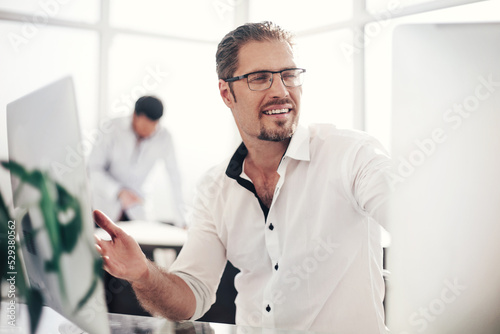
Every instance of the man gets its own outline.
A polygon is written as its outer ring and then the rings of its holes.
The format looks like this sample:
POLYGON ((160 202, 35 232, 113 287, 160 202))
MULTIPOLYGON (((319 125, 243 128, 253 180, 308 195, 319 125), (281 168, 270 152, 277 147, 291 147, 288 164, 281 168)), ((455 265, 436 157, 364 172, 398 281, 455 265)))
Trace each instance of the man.
POLYGON ((132 116, 116 118, 111 121, 111 132, 103 136, 102 141, 96 144, 89 158, 88 168, 94 208, 105 211, 113 220, 143 220, 147 218, 144 210, 145 198, 143 186, 149 174, 157 162, 163 162, 171 182, 171 193, 175 202, 175 208, 178 219, 177 224, 184 225, 183 203, 180 177, 175 154, 174 147, 170 133, 163 127, 159 123, 164 111, 162 102, 157 98, 152 96, 143 96, 136 101, 134 112, 132 116))
POLYGON ((388 185, 383 172, 388 165, 388 159, 374 140, 362 133, 340 130, 328 125, 305 128, 298 125, 303 71, 295 63, 289 34, 269 22, 243 25, 225 36, 219 45, 216 57, 220 94, 224 102, 231 110, 243 141, 231 159, 209 171, 199 186, 199 193, 194 203, 188 240, 168 274, 145 259, 135 243, 101 213, 95 212, 96 222, 109 232, 114 241, 97 240, 98 248, 104 259, 105 269, 130 281, 138 297, 146 309, 174 320, 198 319, 213 303, 218 282, 227 258, 240 272, 234 281, 238 294, 236 301, 236 323, 240 325, 345 333, 379 333, 385 331, 382 302, 384 293, 380 228, 375 219, 383 220, 383 204, 388 185))

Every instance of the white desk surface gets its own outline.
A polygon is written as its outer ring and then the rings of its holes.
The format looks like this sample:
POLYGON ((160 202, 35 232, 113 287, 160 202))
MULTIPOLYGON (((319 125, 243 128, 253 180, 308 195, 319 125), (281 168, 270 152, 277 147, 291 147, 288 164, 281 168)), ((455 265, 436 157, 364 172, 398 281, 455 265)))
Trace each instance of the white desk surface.
MULTIPOLYGON (((115 223, 119 226, 127 233, 133 237, 140 245, 146 245, 170 247, 176 247, 183 246, 187 238, 187 230, 182 228, 159 222, 151 221, 144 221, 134 220, 136 221, 119 222, 115 223)), ((103 239, 110 239, 109 234, 100 228, 96 228, 95 234, 103 239)))

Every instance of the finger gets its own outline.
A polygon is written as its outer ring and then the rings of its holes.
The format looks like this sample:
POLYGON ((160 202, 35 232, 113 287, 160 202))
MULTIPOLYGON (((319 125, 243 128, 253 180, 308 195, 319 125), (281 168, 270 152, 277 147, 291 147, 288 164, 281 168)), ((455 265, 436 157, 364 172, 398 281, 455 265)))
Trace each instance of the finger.
POLYGON ((103 269, 107 271, 108 273, 112 274, 112 271, 111 271, 109 263, 110 261, 109 257, 105 256, 102 257, 103 261, 103 269))
POLYGON ((101 238, 103 237, 96 235, 98 234, 94 234, 95 243, 102 246, 102 244, 103 244, 107 241, 111 241, 111 240, 108 236, 104 236, 104 238, 101 238))
POLYGON ((100 227, 108 233, 111 237, 113 239, 116 237, 120 229, 115 223, 102 212, 99 210, 94 210, 93 214, 94 220, 99 227, 100 227))
POLYGON ((95 245, 95 246, 100 248, 101 249, 102 249, 104 241, 104 240, 95 234, 94 233, 95 245))
POLYGON ((121 275, 122 271, 119 269, 119 265, 109 257, 108 256, 104 256, 102 257, 103 261, 103 269, 113 276, 117 277, 118 278, 123 278, 121 275))
POLYGON ((105 255, 112 245, 113 241, 107 240, 98 239, 98 237, 96 237, 96 241, 95 246, 100 255, 105 255))
POLYGON ((95 248, 100 255, 103 256, 104 254, 104 252, 102 248, 101 248, 99 244, 95 244, 95 248))

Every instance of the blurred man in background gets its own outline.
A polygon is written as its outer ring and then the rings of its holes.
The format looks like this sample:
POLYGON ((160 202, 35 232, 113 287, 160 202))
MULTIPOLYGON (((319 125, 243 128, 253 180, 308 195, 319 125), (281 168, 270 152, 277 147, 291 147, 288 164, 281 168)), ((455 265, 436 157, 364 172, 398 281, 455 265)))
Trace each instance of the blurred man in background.
POLYGON ((177 225, 184 225, 183 200, 181 185, 181 179, 178 167, 172 138, 167 129, 159 124, 164 110, 162 102, 158 98, 151 96, 143 96, 136 101, 135 108, 132 116, 116 118, 111 121, 110 132, 104 135, 101 141, 96 144, 88 159, 88 168, 92 193, 93 208, 105 211, 113 220, 125 221, 130 220, 146 220, 144 184, 156 163, 163 162, 167 173, 170 178, 171 194, 174 200, 175 212, 178 217, 177 225))

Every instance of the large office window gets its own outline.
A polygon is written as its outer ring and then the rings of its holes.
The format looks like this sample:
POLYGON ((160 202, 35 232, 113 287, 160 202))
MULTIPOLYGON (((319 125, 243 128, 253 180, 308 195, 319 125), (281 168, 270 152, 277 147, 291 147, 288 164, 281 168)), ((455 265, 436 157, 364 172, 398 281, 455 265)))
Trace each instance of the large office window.
POLYGON ((48 26, 40 27, 37 34, 30 39, 23 37, 24 23, 8 21, 0 21, 0 34, 8 37, 0 39, 0 48, 2 52, 2 60, 0 64, 0 71, 2 75, 0 82, 0 88, 2 92, 0 99, 4 111, 6 104, 48 83, 67 75, 73 75, 77 87, 86 88, 77 90, 78 109, 82 117, 82 127, 91 128, 97 120, 97 106, 98 87, 96 83, 98 79, 98 34, 94 31, 48 26), (18 33, 22 42, 17 43, 18 33))
POLYGON ((100 6, 100 0, 29 0, 17 1, 7 0, 0 3, 0 10, 5 13, 14 13, 22 15, 22 21, 38 26, 49 23, 48 20, 57 19, 75 22, 96 23, 99 21, 100 6))
POLYGON ((180 1, 148 0, 139 1, 135 0, 110 0, 110 23, 112 26, 129 30, 141 31, 153 34, 164 34, 175 37, 184 38, 190 38, 198 40, 216 41, 231 29, 233 25, 233 15, 234 7, 240 1, 226 0, 218 0, 210 1, 202 0, 180 1))
POLYGON ((250 21, 260 21, 269 20, 274 21, 286 28, 299 32, 321 27, 350 20, 353 14, 353 0, 341 1, 309 0, 310 1, 294 0, 277 0, 273 1, 259 0, 249 0, 249 15, 250 21))

